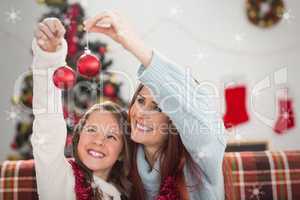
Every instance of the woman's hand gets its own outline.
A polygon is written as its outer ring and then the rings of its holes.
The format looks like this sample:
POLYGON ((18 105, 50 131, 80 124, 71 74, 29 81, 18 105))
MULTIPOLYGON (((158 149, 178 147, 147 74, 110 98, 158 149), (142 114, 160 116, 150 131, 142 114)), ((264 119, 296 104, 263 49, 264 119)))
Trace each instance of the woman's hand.
POLYGON ((152 50, 146 47, 142 40, 138 36, 126 20, 117 13, 112 11, 105 11, 89 19, 84 22, 85 28, 86 31, 100 33, 104 34, 123 46, 126 49, 132 53, 147 67, 150 63, 152 55, 152 50))
POLYGON ((35 37, 37 41, 38 46, 45 51, 50 52, 55 52, 60 46, 63 38, 66 31, 59 19, 55 18, 46 18, 40 23, 39 23, 35 32, 35 37))

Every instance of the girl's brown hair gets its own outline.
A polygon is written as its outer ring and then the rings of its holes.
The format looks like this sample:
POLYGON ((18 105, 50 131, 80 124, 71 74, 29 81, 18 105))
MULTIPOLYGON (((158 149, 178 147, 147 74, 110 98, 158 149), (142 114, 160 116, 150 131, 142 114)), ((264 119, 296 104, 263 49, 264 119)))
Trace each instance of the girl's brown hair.
MULTIPOLYGON (((180 194, 180 199, 184 200, 188 200, 188 192, 187 187, 195 188, 200 186, 202 173, 200 168, 194 161, 182 142, 176 128, 173 124, 170 124, 169 132, 168 137, 165 143, 164 143, 159 151, 160 167, 161 183, 166 177, 170 176, 175 177, 176 183, 177 188, 180 194), (185 165, 188 167, 192 174, 196 179, 196 184, 189 186, 185 183, 184 174, 183 170, 185 165)), ((137 167, 137 154, 138 144, 134 142, 132 150, 132 157, 130 177, 133 184, 131 198, 129 199, 136 200, 146 200, 145 193, 142 181, 139 175, 137 167)), ((129 109, 129 117, 130 115, 130 110, 135 101, 137 96, 144 86, 145 85, 140 84, 135 93, 130 104, 129 109)))
MULTIPOLYGON (((131 184, 128 178, 130 166, 130 137, 129 139, 130 127, 128 121, 128 116, 127 112, 118 105, 112 102, 107 102, 93 105, 82 117, 76 126, 74 130, 74 134, 72 142, 73 144, 73 155, 77 164, 78 164, 83 171, 85 175, 86 184, 91 184, 93 181, 93 172, 84 165, 80 159, 78 153, 78 145, 80 137, 80 134, 87 121, 89 117, 93 112, 100 111, 109 111, 115 116, 119 123, 120 129, 122 130, 123 136, 124 146, 122 152, 120 156, 121 159, 116 161, 116 162, 113 166, 108 179, 109 182, 113 183, 120 192, 124 198, 129 199, 131 184)), ((93 199, 98 200, 102 200, 102 194, 94 187, 93 195, 93 199)))

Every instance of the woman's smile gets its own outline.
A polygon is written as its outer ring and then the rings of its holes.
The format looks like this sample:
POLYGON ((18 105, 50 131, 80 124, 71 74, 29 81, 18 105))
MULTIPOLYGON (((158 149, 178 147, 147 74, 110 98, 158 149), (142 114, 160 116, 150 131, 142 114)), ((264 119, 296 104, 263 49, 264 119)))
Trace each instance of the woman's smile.
POLYGON ((154 129, 151 127, 140 122, 136 121, 135 122, 135 129, 140 132, 147 133, 152 132, 154 129))

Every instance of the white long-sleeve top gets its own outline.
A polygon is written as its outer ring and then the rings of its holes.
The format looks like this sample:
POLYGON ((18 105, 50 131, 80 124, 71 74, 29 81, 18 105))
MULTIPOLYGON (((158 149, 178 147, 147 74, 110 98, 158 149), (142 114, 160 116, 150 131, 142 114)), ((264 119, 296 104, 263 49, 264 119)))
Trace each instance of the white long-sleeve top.
MULTIPOLYGON (((63 117, 61 95, 61 91, 55 87, 52 81, 52 76, 55 69, 66 64, 65 60, 67 53, 67 44, 64 39, 59 50, 53 53, 46 52, 38 47, 36 40, 33 40, 32 47, 34 56, 32 65, 33 77, 33 111, 35 118, 33 124, 33 133, 31 138, 31 142, 33 147, 33 151, 36 173, 37 186, 39 199, 44 200, 74 200, 76 199, 74 187, 75 183, 72 166, 69 164, 64 155, 64 149, 67 133, 66 124, 63 117)), ((94 175, 94 180, 95 184, 103 193, 105 200, 111 197, 115 200, 120 200, 120 194, 116 188, 111 184, 94 175)))

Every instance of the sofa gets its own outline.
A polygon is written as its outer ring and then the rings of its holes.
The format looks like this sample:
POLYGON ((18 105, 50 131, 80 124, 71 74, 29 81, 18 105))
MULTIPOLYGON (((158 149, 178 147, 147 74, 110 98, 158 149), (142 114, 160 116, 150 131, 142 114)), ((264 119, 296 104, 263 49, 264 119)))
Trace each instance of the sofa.
MULTIPOLYGON (((233 200, 300 200, 300 150, 298 151, 275 151, 241 152, 229 152, 225 153, 223 165, 223 169, 226 199, 233 200)), ((7 200, 27 200, 38 199, 35 176, 34 163, 32 159, 27 161, 5 161, 0 166, 1 175, 0 190, 0 199, 7 200)))

